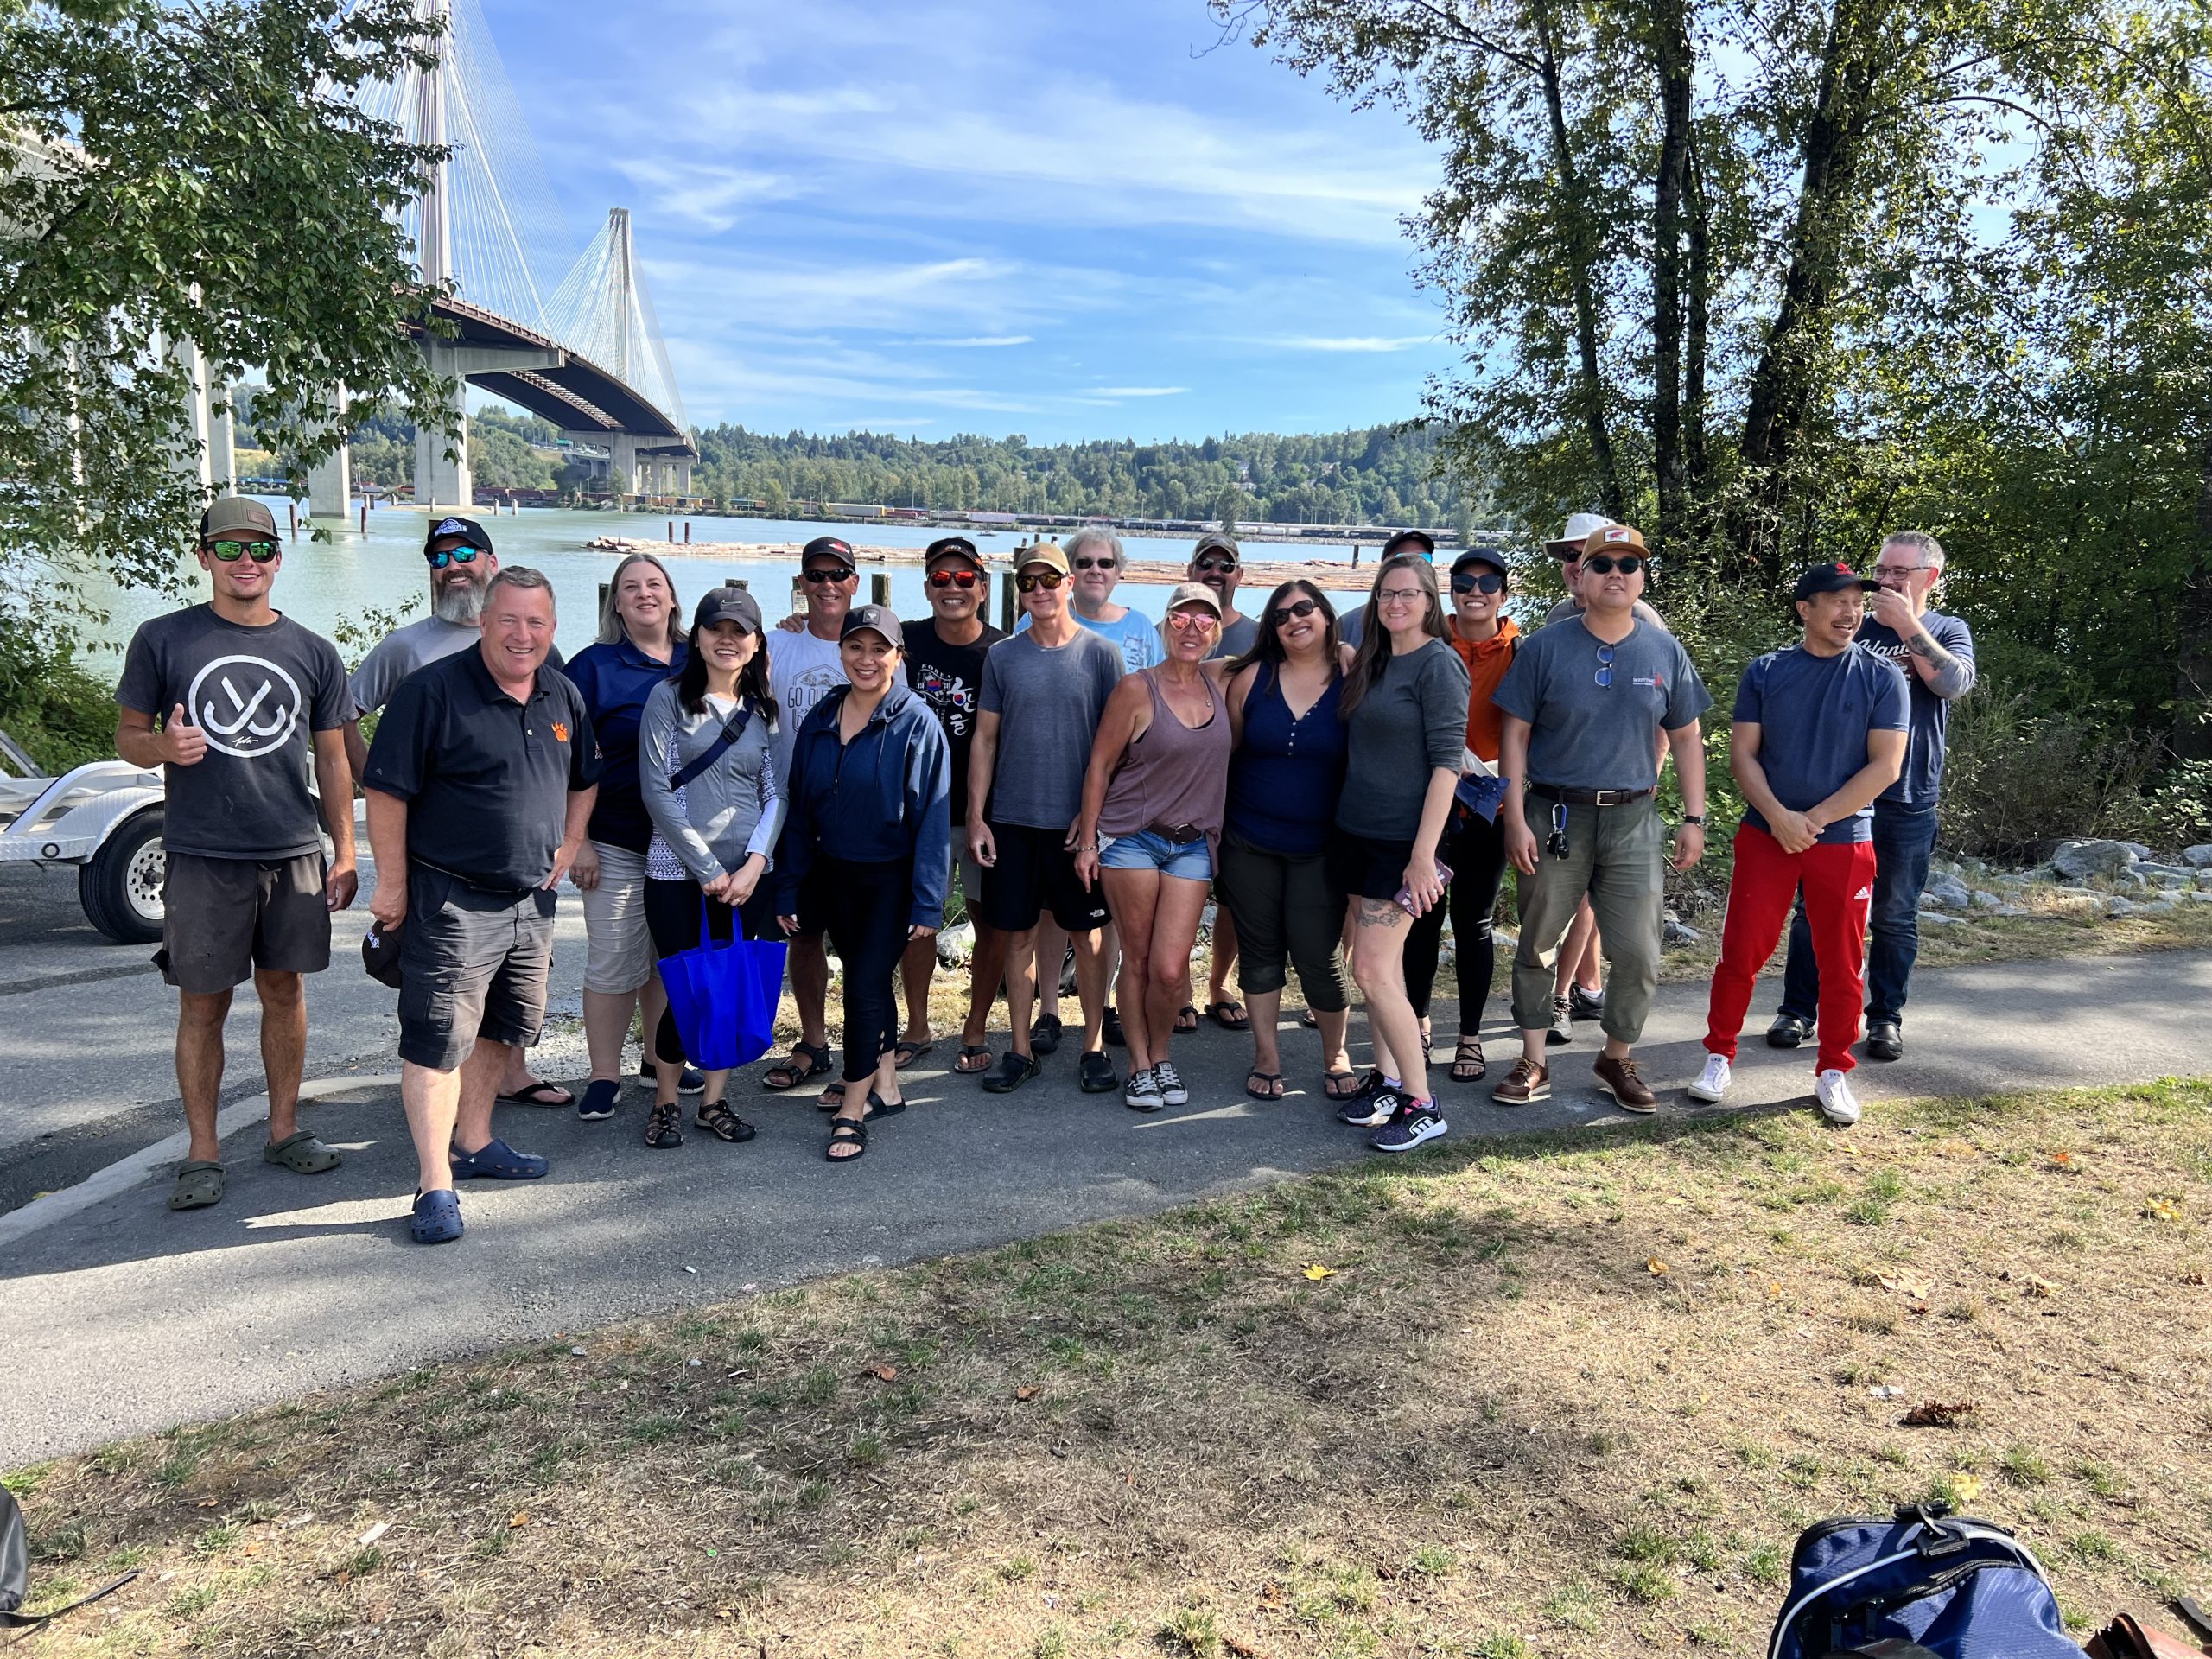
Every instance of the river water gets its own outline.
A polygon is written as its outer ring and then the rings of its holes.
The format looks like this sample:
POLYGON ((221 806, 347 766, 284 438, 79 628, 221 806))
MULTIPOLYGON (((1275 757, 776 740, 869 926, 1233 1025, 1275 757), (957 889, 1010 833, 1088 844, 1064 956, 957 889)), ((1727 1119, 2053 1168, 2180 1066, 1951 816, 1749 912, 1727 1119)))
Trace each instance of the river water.
MULTIPOLYGON (((893 523, 854 524, 717 517, 675 519, 676 544, 660 545, 671 521, 664 516, 524 508, 512 516, 491 517, 489 508, 478 511, 502 563, 543 569, 555 587, 559 614, 557 641, 564 654, 580 650, 596 635, 598 586, 609 576, 620 556, 586 548, 589 539, 613 535, 649 543, 666 562, 686 612, 705 588, 725 581, 745 578, 771 620, 784 614, 797 558, 740 559, 687 553, 682 541, 687 522, 700 542, 789 543, 794 549, 819 534, 836 534, 858 545, 924 547, 949 530, 893 523)), ((342 619, 359 620, 370 609, 396 612, 415 601, 418 616, 427 605, 427 570, 421 554, 428 516, 410 506, 371 510, 364 536, 356 517, 341 527, 328 520, 329 540, 313 540, 305 525, 289 539, 273 598, 278 609, 327 637, 342 619)), ((92 594, 112 618, 94 665, 108 672, 118 647, 140 621, 174 607, 170 598, 143 589, 120 588, 92 594)), ((862 565, 861 600, 868 599, 873 574, 888 575, 891 607, 904 618, 927 613, 919 565, 862 565)), ((1333 557, 1350 561, 1351 544, 1251 543, 1244 548, 1248 564, 1333 557)), ((1123 543, 1132 560, 1184 560, 1192 538, 1125 536, 1123 543)), ((1124 582, 1114 600, 1156 620, 1162 614, 1169 588, 1124 582)), ((968 531, 986 556, 1002 556, 1035 532, 968 531)), ((1246 579, 1241 607, 1249 613, 1271 585, 1256 571, 1246 579)), ((283 526, 289 506, 283 498, 263 498, 283 526)), ((188 558, 180 563, 204 598, 205 580, 188 558)), ((996 582, 993 582, 992 620, 998 620, 996 582)), ((1363 549, 1371 563, 1376 544, 1363 549)))

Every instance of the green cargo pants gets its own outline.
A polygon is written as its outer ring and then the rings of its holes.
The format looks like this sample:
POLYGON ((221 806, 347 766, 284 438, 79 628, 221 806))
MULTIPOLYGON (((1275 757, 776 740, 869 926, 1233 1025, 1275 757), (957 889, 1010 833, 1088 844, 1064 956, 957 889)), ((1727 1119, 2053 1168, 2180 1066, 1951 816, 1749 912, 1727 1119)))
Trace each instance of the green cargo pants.
POLYGON ((1519 879, 1522 926, 1512 973, 1513 1014, 1522 1031, 1550 1027, 1558 954, 1586 891, 1592 899, 1608 968, 1601 1027, 1608 1036, 1630 1045, 1639 1040, 1655 993, 1661 951, 1666 830, 1653 796, 1619 806, 1570 805, 1567 809, 1567 854, 1557 857, 1548 849, 1553 804, 1532 795, 1526 799, 1528 820, 1539 844, 1536 870, 1519 879))

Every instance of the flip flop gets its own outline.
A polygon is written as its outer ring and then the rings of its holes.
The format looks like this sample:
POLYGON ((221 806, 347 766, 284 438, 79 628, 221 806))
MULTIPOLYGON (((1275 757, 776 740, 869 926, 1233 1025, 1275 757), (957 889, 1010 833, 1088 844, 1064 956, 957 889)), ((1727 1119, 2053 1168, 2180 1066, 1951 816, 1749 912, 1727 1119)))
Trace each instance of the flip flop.
POLYGON ((1283 1099, 1285 1078, 1280 1072, 1262 1071, 1255 1068, 1249 1071, 1243 1091, 1250 1097, 1271 1103, 1283 1099), (1263 1089, 1255 1089, 1253 1084, 1255 1080, 1266 1085, 1263 1089))
POLYGON ((1199 1019, 1198 1011, 1194 1005, 1185 1003, 1175 1014, 1173 1030, 1179 1034, 1195 1032, 1198 1028, 1199 1019))
POLYGON ((225 1191, 226 1179, 222 1164, 208 1160, 187 1160, 177 1166, 175 1185, 168 1204, 172 1210, 181 1211, 209 1206, 219 1201, 225 1191))
POLYGON ((1357 1073, 1348 1071, 1333 1071, 1324 1073, 1325 1094, 1329 1100, 1342 1101, 1351 1099, 1360 1091, 1360 1080, 1357 1073))
POLYGON ((988 1070, 993 1059, 993 1051, 987 1046, 962 1043, 953 1069, 957 1074, 975 1075, 988 1070))
POLYGON ((1319 1027, 1318 1016, 1310 1007, 1300 1013, 1298 1022, 1302 1028, 1318 1030, 1319 1027))
POLYGON ((780 1092, 793 1089, 831 1068, 830 1051, 826 1044, 819 1046, 799 1040, 793 1043, 791 1055, 768 1070, 761 1077, 762 1087, 770 1090, 780 1092), (798 1063, 800 1056, 804 1056, 807 1063, 803 1070, 798 1063), (775 1081, 780 1076, 784 1081, 775 1081))
POLYGON ((304 1174, 322 1173, 337 1166, 342 1161, 339 1154, 318 1140, 311 1131, 301 1129, 282 1140, 269 1143, 262 1152, 264 1161, 304 1174))
POLYGON ((935 1044, 933 1039, 917 1043, 904 1039, 894 1044, 894 1069, 900 1071, 907 1070, 917 1060, 934 1049, 935 1044))
POLYGON ((1233 999, 1222 999, 1211 1002, 1207 1008, 1207 1016, 1224 1029, 1233 1032, 1248 1032, 1250 1028, 1250 1020, 1242 1003, 1233 999), (1225 1014, 1223 1010, 1229 1010, 1231 1014, 1225 1014))
POLYGON ((560 1107, 573 1104, 574 1097, 571 1092, 560 1085, 539 1079, 533 1079, 527 1086, 512 1093, 501 1093, 496 1096, 496 1103, 534 1107, 560 1107))

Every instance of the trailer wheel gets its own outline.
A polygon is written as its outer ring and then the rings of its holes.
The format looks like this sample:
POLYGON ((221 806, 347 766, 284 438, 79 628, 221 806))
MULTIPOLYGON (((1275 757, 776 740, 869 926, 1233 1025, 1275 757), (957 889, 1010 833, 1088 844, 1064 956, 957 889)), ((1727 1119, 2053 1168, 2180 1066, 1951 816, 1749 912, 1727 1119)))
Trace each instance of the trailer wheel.
POLYGON ((162 840, 164 813, 159 806, 144 809, 123 821, 79 871, 80 903, 87 917, 102 934, 119 944, 148 944, 162 938, 164 914, 162 891, 166 861, 162 840))

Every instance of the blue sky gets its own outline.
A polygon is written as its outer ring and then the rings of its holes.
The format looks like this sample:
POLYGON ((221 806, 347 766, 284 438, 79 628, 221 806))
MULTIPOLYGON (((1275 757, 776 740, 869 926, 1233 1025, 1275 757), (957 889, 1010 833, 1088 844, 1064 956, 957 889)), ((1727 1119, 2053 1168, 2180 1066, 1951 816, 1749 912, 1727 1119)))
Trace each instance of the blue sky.
POLYGON ((1414 415, 1426 378, 1453 361, 1437 303, 1408 276, 1411 250, 1398 225, 1437 171, 1427 149, 1389 111, 1355 112, 1239 40, 1222 46, 1201 0, 1111 0, 1111 3, 798 3, 581 5, 568 0, 482 0, 579 251, 612 205, 626 205, 690 418, 770 430, 866 428, 931 437, 1022 432, 1033 439, 1192 437, 1226 431, 1338 429, 1414 415))

